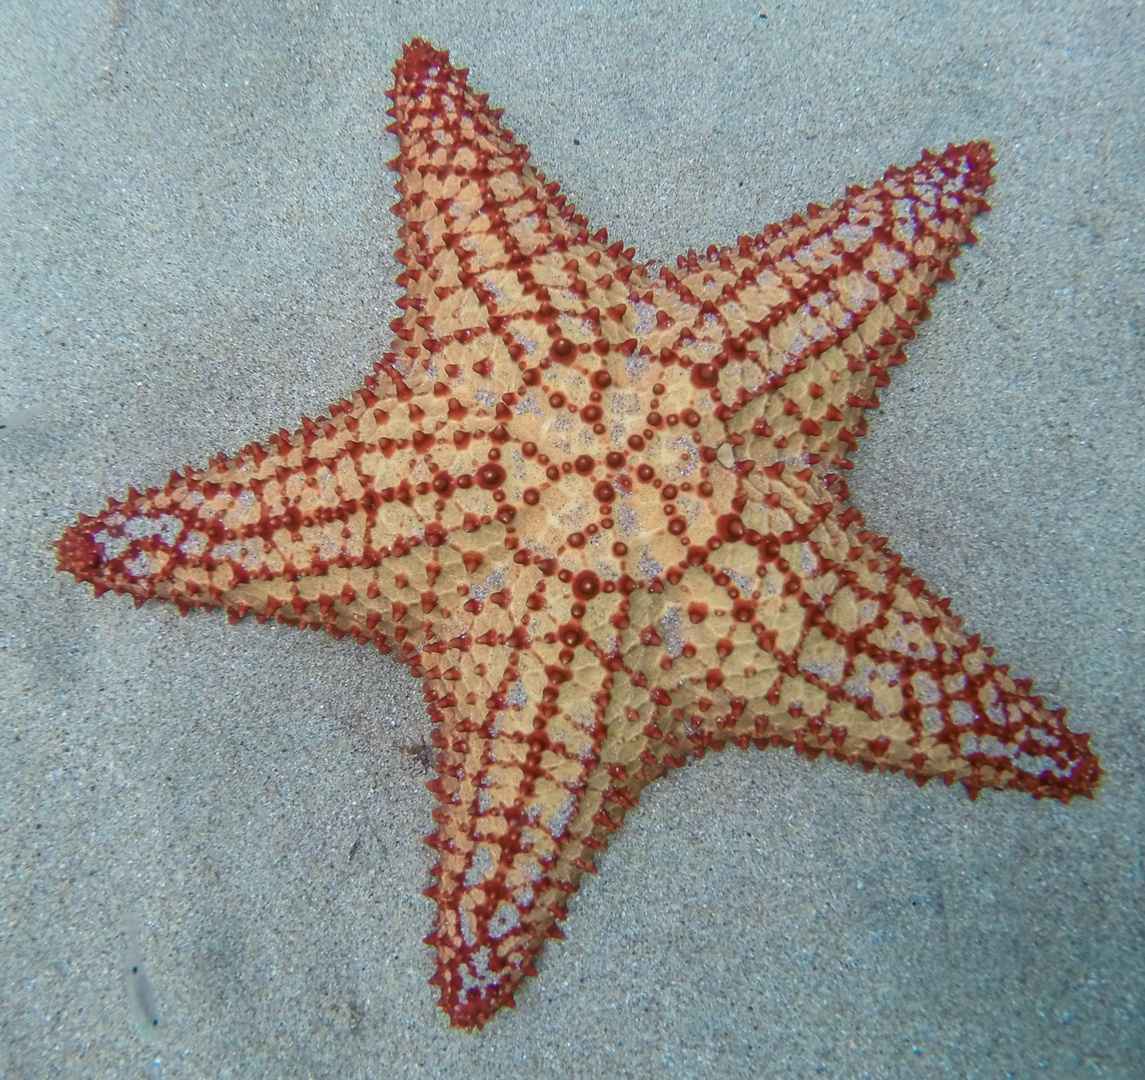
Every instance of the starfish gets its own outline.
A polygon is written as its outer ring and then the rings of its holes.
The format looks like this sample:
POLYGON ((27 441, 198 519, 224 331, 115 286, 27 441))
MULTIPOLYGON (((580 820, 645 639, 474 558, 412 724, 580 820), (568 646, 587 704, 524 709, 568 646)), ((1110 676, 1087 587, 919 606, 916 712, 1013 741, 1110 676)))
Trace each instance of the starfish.
POLYGON ((371 643, 423 679, 436 755, 434 928, 440 1003, 456 1027, 480 1027, 506 1004, 566 915, 568 900, 648 783, 710 749, 778 746, 969 789, 1010 788, 1064 801, 1091 793, 1102 772, 1090 747, 983 646, 849 505, 842 476, 877 398, 962 245, 985 201, 994 161, 987 143, 950 146, 845 197, 727 246, 679 257, 675 271, 643 263, 581 217, 444 53, 415 38, 395 66, 390 129, 395 135, 402 296, 393 345, 358 390, 317 418, 137 492, 68 528, 57 543, 59 567, 95 588, 192 608, 216 608, 371 643))

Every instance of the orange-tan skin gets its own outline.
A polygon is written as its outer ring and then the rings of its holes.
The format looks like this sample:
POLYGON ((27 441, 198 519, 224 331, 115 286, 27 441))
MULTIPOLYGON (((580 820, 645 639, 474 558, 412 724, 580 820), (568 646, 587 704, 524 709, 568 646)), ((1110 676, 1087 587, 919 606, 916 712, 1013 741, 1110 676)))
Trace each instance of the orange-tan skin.
POLYGON ((1028 791, 1037 797, 1089 795, 1101 773, 1087 740, 1010 676, 846 504, 841 472, 903 350, 985 201, 993 159, 986 143, 950 148, 825 207, 655 273, 580 218, 444 53, 416 39, 395 66, 391 131, 396 133, 403 297, 394 346, 359 390, 321 417, 149 489, 67 529, 57 545, 60 567, 96 588, 193 607, 215 607, 374 643, 423 678, 437 752, 435 931, 441 1004, 457 1027, 481 1026, 505 1004, 565 915, 567 900, 647 783, 708 748, 783 746, 926 779, 1028 791))

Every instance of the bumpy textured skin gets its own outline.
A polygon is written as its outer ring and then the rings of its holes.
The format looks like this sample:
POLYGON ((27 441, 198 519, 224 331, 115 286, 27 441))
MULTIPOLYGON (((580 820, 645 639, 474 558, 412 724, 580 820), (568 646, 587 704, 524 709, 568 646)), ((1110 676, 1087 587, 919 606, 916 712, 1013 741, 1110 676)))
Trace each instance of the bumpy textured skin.
POLYGON ((647 783, 709 748, 782 746, 910 776, 1061 798, 1090 794, 1101 773, 1088 744, 981 647, 847 503, 840 475, 914 329, 985 203, 993 160, 986 143, 952 146, 835 203, 656 272, 580 218, 444 53, 416 39, 396 64, 391 129, 396 135, 403 296, 394 345, 360 389, 319 418, 169 479, 67 529, 58 543, 59 567, 103 590, 258 617, 376 644, 423 678, 437 752, 434 900, 440 906, 432 935, 442 1006, 457 1027, 480 1026, 506 1004, 565 914, 567 900, 647 783))

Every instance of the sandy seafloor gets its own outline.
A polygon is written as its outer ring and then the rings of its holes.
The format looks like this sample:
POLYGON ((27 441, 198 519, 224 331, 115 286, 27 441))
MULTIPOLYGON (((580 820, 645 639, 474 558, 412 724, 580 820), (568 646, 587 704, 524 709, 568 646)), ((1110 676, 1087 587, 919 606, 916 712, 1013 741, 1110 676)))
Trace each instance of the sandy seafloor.
POLYGON ((12 2, 0 14, 0 566, 0 1075, 7 1077, 801 1077, 1124 1078, 1145 1075, 1144 727, 1145 325, 1145 9, 1140 0, 1053 2, 508 3, 12 2), (1096 799, 1067 806, 991 790, 972 804, 963 793, 779 751, 715 754, 653 786, 571 906, 566 942, 551 945, 512 1010, 472 1037, 450 1030, 431 986, 429 867, 428 719, 406 670, 369 650, 313 634, 103 597, 55 572, 51 543, 77 511, 316 413, 351 389, 388 344, 398 271, 384 94, 402 41, 420 33, 450 49, 584 214, 652 259, 726 242, 953 140, 991 139, 999 161, 990 212, 894 378, 850 476, 857 506, 974 629, 1094 740, 1107 774, 1096 799))

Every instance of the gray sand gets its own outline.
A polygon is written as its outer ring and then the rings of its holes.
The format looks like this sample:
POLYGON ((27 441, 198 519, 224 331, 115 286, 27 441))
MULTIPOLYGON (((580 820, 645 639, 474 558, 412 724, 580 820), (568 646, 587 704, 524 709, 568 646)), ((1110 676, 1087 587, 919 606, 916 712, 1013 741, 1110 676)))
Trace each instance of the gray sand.
POLYGON ((1145 1075, 1145 927, 1142 848, 1145 597, 1142 580, 1145 269, 1142 108, 1145 14, 1141 0, 810 2, 651 4, 345 4, 13 2, 0 13, 0 251, 0 543, 6 574, 0 602, 0 1070, 5 1077, 899 1077, 1127 1077, 1145 1075), (318 635, 103 597, 56 573, 50 544, 78 510, 312 414, 349 391, 388 344, 398 269, 383 94, 402 41, 419 33, 450 49, 583 212, 650 259, 733 239, 955 139, 990 138, 999 159, 993 206, 887 391, 851 478, 857 505, 959 614, 1093 739, 1108 775, 1095 800, 1065 807, 1010 793, 966 794, 775 751, 713 755, 654 786, 573 903, 565 942, 551 945, 517 1003, 476 1037, 450 1030, 431 986, 429 866, 428 728, 417 685, 389 658, 318 635))

